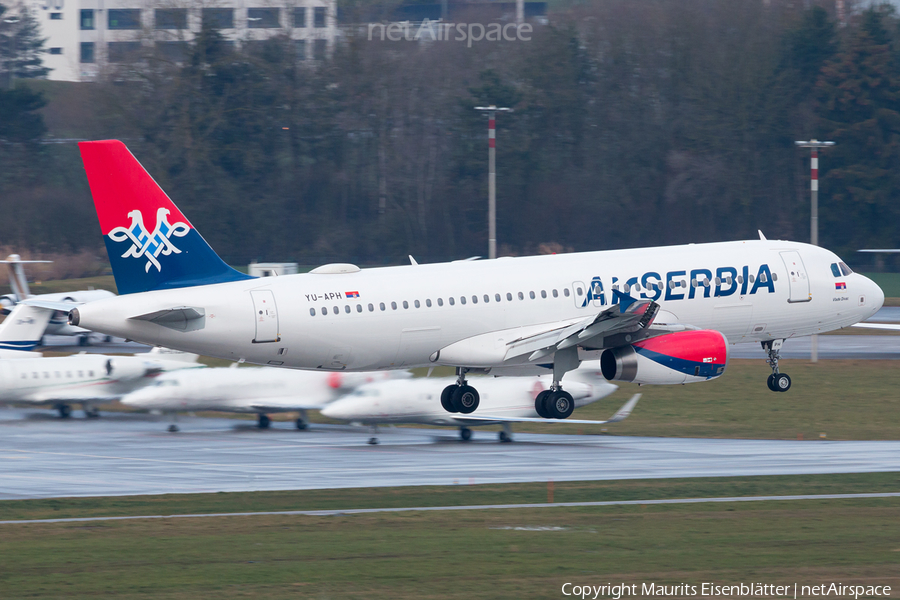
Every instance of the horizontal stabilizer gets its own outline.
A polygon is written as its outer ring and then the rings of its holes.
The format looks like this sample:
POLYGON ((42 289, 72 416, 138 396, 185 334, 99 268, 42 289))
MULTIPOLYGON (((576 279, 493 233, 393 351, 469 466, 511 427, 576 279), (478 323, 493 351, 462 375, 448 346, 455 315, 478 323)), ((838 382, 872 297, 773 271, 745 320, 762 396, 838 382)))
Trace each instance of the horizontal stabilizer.
POLYGON ((78 302, 63 302, 43 300, 35 298, 23 300, 20 304, 26 305, 50 311, 55 311, 68 312, 74 307, 84 303, 78 302))
POLYGON ((20 304, 15 306, 10 313, 0 325, 0 349, 11 350, 30 350, 38 346, 53 313, 52 311, 27 305, 20 304))

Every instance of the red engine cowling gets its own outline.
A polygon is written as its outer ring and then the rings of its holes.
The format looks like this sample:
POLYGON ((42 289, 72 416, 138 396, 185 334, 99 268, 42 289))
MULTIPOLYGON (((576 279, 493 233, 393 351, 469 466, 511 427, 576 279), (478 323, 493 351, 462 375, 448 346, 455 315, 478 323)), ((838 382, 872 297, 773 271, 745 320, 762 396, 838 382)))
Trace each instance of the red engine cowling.
POLYGON ((678 384, 705 381, 719 377, 724 373, 727 363, 727 341, 722 333, 712 330, 700 330, 669 333, 628 345, 605 350, 600 357, 601 371, 606 379, 644 384, 678 384))

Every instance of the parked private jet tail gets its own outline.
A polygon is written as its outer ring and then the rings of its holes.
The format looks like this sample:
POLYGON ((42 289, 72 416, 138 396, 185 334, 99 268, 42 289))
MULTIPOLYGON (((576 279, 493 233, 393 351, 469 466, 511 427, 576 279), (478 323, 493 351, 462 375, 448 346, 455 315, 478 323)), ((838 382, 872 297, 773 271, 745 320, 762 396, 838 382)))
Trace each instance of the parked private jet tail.
POLYGON ((211 248, 122 142, 114 140, 78 144, 82 157, 119 293, 123 294, 235 281, 251 278, 227 266, 211 248), (160 262, 159 257, 182 253, 189 254, 192 260, 160 262), (131 241, 123 255, 120 242, 131 241))

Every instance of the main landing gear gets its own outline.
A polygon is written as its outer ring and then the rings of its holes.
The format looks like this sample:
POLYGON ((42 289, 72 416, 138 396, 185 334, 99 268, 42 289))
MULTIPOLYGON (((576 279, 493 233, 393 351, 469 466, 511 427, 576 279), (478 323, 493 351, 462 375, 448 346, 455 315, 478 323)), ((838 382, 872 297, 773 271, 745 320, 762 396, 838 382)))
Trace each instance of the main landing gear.
POLYGON ((535 399, 535 409, 539 416, 545 418, 566 419, 571 415, 574 409, 574 400, 571 394, 561 389, 560 382, 554 382, 550 389, 540 392, 535 399))
POLYGON ((772 369, 772 373, 767 379, 767 385, 770 390, 776 392, 785 392, 789 390, 791 386, 791 378, 786 374, 779 372, 778 364, 780 357, 780 351, 784 340, 769 340, 761 343, 763 349, 767 354, 767 362, 772 369))
POLYGON ((271 421, 267 415, 260 413, 258 416, 258 427, 261 429, 268 429, 270 425, 271 421))
POLYGON ((478 408, 480 401, 480 397, 478 392, 474 387, 470 386, 465 378, 465 374, 468 372, 468 368, 457 367, 457 384, 449 385, 442 391, 441 398, 441 405, 448 412, 468 414, 473 412, 478 408))
POLYGON ((71 407, 66 404, 59 404, 55 407, 59 414, 60 418, 69 418, 71 415, 71 407))

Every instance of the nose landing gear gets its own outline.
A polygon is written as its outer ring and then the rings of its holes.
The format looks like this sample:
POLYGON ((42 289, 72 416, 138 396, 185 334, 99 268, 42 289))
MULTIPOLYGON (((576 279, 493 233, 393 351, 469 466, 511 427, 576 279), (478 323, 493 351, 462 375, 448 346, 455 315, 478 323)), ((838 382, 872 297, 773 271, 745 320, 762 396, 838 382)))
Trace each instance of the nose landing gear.
POLYGON ((783 344, 784 340, 769 340, 761 343, 763 349, 767 354, 767 363, 772 369, 772 373, 767 379, 767 385, 770 390, 774 392, 785 392, 789 390, 791 386, 791 378, 786 374, 779 372, 778 364, 780 357, 780 350, 783 344))

